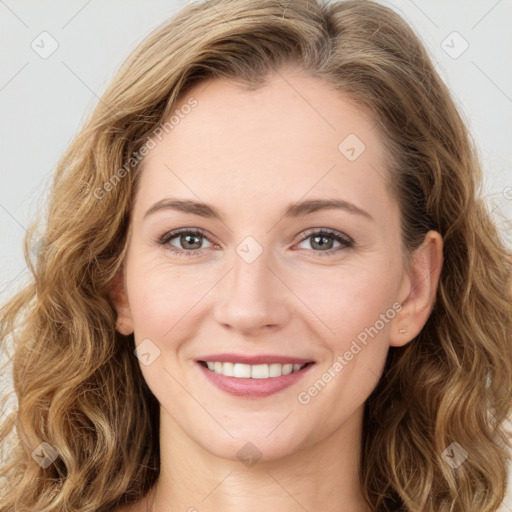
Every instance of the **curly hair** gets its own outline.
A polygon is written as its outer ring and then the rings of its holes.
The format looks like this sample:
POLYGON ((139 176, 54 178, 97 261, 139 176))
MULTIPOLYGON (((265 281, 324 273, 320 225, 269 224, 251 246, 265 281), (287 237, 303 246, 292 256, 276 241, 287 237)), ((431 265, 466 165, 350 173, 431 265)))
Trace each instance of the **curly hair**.
POLYGON ((374 115, 379 135, 385 144, 392 190, 400 207, 403 251, 409 256, 432 228, 442 234, 444 262, 433 311, 418 337, 403 347, 390 347, 382 377, 365 404, 360 480, 366 503, 376 512, 484 512, 497 510, 505 495, 511 433, 505 429, 512 405, 512 258, 481 196, 481 164, 467 127, 417 35, 395 11, 370 0, 325 1, 319 0, 211 0, 205 3, 191 3, 156 29, 129 55, 57 165, 40 239, 34 222, 25 238, 24 254, 31 273, 30 282, 2 307, 0 329, 1 348, 7 355, 10 341, 14 349, 9 355, 17 406, 1 423, 0 440, 7 453, 1 467, 0 512, 55 511, 107 512, 145 496, 159 476, 159 404, 147 386, 133 351, 135 343, 115 331, 116 315, 108 290, 126 255, 129 216, 140 173, 142 148, 149 136, 171 116, 178 97, 194 85, 209 78, 227 77, 252 90, 263 87, 268 73, 290 63, 298 66, 310 75, 327 81, 374 115), (442 455, 455 442, 470 455, 456 470, 442 455), (45 468, 36 462, 37 456, 48 455, 49 445, 59 456, 45 468))

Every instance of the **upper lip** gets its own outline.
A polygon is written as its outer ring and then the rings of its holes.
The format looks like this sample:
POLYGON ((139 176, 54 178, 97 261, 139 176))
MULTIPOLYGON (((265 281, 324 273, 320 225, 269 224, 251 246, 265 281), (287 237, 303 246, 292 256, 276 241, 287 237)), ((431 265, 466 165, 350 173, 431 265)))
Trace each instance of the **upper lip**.
POLYGON ((262 364, 270 364, 274 363, 281 364, 305 364, 311 362, 315 362, 310 359, 306 359, 288 356, 267 354, 255 355, 222 353, 220 354, 212 354, 200 357, 197 359, 198 361, 219 362, 231 362, 251 365, 262 364))

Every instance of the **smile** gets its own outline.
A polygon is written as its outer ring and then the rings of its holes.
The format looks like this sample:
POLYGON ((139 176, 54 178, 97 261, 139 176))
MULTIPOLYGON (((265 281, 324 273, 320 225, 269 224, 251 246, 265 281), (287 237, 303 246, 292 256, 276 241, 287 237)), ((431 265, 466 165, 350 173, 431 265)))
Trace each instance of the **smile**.
POLYGON ((310 360, 286 356, 268 355, 255 356, 230 354, 212 354, 196 360, 197 367, 204 376, 207 382, 215 388, 225 393, 240 397, 252 399, 263 398, 281 391, 295 384, 307 374, 316 363, 310 360))
POLYGON ((227 377, 233 377, 241 379, 264 379, 280 377, 286 375, 299 371, 307 365, 312 363, 298 364, 289 363, 285 364, 276 363, 268 364, 259 364, 253 365, 240 363, 226 362, 200 361, 200 363, 211 371, 227 377))

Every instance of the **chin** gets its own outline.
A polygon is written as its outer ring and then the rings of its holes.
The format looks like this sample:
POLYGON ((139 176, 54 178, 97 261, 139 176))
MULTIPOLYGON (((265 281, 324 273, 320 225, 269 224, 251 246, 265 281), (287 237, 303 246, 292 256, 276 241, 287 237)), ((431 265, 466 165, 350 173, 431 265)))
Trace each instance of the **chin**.
MULTIPOLYGON (((253 462, 265 462, 285 458, 299 451, 306 443, 306 436, 298 436, 296 425, 287 425, 294 432, 288 432, 272 418, 272 421, 265 421, 258 416, 257 424, 252 426, 246 426, 238 428, 226 427, 233 437, 224 432, 219 431, 218 435, 212 437, 212 431, 198 433, 199 435, 194 441, 199 444, 208 452, 217 457, 242 463, 250 467, 253 462)), ((194 436, 189 430, 189 436, 194 436)))

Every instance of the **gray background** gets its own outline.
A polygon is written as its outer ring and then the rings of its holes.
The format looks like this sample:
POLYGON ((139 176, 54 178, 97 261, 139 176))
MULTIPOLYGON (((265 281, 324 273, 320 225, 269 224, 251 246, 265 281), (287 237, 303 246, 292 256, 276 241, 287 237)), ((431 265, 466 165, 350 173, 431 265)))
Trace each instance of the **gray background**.
MULTIPOLYGON (((22 252, 22 239, 30 222, 44 206, 44 198, 58 159, 79 130, 86 115, 94 106, 109 80, 132 48, 154 28, 184 5, 184 1, 128 0, 50 0, 46 1, 0 0, 0 46, 3 50, 0 62, 0 152, 1 156, 0 219, 1 232, 0 243, 0 303, 4 301, 23 285, 28 273, 22 252), (51 55, 52 45, 57 47, 51 55)), ((506 221, 512 217, 512 0, 429 0, 380 1, 397 10, 417 31, 429 50, 437 69, 450 88, 477 144, 484 167, 484 194, 507 243, 512 245, 512 236, 505 231, 506 221)), ((512 496, 500 510, 512 512, 512 496)))

